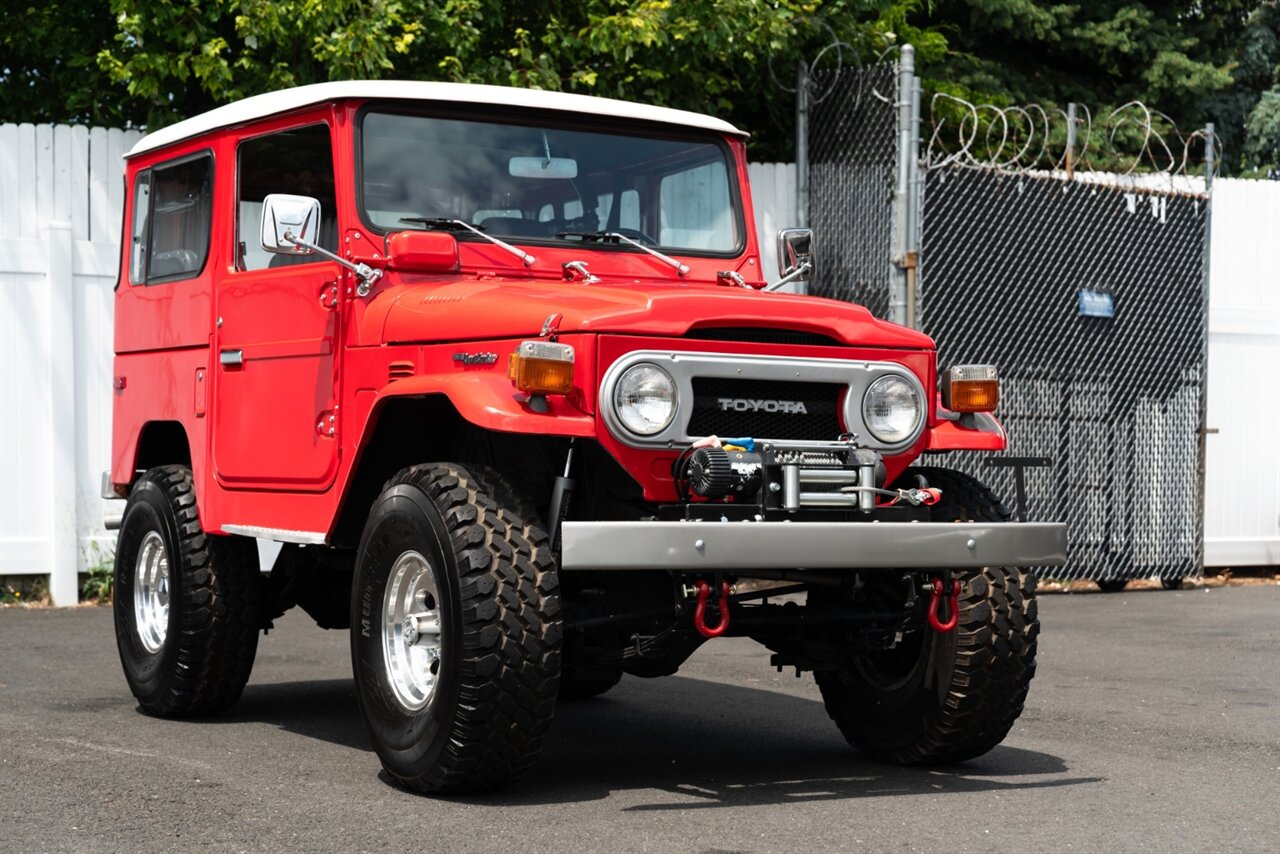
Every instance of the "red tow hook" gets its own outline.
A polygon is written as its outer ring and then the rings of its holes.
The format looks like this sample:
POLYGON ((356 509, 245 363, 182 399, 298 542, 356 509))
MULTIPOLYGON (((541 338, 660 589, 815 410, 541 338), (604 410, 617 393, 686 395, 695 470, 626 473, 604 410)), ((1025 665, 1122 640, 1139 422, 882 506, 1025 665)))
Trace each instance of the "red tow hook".
POLYGON ((710 585, 704 580, 699 579, 695 585, 697 596, 694 615, 694 624, 699 633, 708 638, 718 637, 724 634, 728 627, 730 621, 729 600, 731 587, 727 580, 721 580, 721 594, 718 604, 720 615, 720 623, 714 627, 709 627, 705 621, 705 614, 707 602, 711 591, 710 585))
POLYGON ((932 582, 932 591, 927 612, 928 621, 932 628, 939 633, 947 633, 955 629, 958 624, 959 600, 962 585, 958 579, 953 580, 952 591, 949 598, 949 618, 945 623, 941 621, 938 615, 939 606, 942 599, 944 584, 940 578, 934 578, 932 582))

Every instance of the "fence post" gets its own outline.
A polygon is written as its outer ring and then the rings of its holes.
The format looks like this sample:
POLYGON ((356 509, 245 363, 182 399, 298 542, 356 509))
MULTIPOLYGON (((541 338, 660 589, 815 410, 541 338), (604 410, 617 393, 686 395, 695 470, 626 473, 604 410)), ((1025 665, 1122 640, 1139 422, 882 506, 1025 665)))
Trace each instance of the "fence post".
POLYGON ((796 128, 795 151, 796 175, 796 224, 800 227, 808 227, 808 215, 809 171, 808 165, 809 69, 806 62, 800 60, 797 64, 796 89, 796 128))
POLYGON ((915 147, 912 141, 912 114, 914 70, 914 48, 907 43, 900 50, 896 99, 898 140, 897 151, 897 175, 894 200, 894 254, 889 264, 890 282, 889 320, 902 325, 908 324, 908 300, 909 282, 914 273, 914 257, 911 252, 912 239, 910 234, 911 178, 911 163, 915 147))
POLYGON ((920 251, 922 236, 923 206, 923 182, 919 152, 921 115, 922 85, 919 76, 913 76, 911 92, 911 121, 910 144, 908 151, 909 185, 908 214, 908 235, 907 252, 904 260, 907 277, 907 292, 906 325, 915 329, 921 329, 920 302, 920 251))
POLYGON ((52 434, 51 439, 52 460, 50 476, 52 502, 51 513, 50 595, 55 606, 74 606, 78 600, 79 533, 76 455, 75 301, 72 228, 69 221, 56 220, 46 223, 42 235, 47 253, 47 281, 50 297, 51 388, 50 393, 52 434))
POLYGON ((1202 305, 1201 319, 1202 325, 1201 362, 1197 448, 1197 488, 1198 496, 1196 573, 1202 576, 1205 563, 1205 513, 1207 434, 1208 337, 1210 302, 1210 264, 1212 221, 1212 186, 1216 152, 1215 148, 1214 123, 1208 122, 1205 127, 1205 206, 1203 244, 1202 305))
POLYGON ((1077 135, 1076 127, 1077 117, 1077 106, 1075 102, 1069 102, 1067 106, 1067 135, 1065 159, 1065 164, 1068 181, 1073 178, 1075 165, 1075 150, 1077 135))

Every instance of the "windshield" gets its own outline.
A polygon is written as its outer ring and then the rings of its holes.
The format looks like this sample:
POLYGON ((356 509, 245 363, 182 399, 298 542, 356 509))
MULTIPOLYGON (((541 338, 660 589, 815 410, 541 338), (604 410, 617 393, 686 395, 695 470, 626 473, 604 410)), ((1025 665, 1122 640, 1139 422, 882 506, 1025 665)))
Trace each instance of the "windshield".
POLYGON ((367 223, 387 231, 426 226, 423 220, 463 220, 494 236, 539 241, 577 241, 599 239, 608 234, 621 235, 646 245, 681 251, 733 254, 741 247, 741 217, 731 188, 727 149, 717 138, 676 139, 587 131, 549 124, 531 125, 429 117, 369 111, 362 119, 362 207, 367 223))

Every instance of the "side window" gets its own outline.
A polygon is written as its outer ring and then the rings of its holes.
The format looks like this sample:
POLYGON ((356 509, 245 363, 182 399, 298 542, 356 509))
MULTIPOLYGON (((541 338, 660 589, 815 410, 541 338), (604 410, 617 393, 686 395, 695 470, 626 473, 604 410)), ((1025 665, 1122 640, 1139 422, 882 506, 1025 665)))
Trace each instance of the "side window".
POLYGON ((136 284, 155 284, 193 278, 203 269, 209 250, 212 209, 212 157, 206 154, 168 165, 157 166, 138 175, 135 186, 130 267, 130 280, 136 284))
POLYGON ((323 248, 336 252, 338 242, 333 159, 329 128, 323 123, 252 138, 241 143, 238 150, 237 234, 236 239, 237 269, 254 270, 326 261, 321 255, 276 255, 261 248, 260 233, 263 200, 268 194, 279 193, 312 197, 319 200, 321 207, 321 224, 317 242, 323 248))
POLYGON ((150 186, 151 174, 149 169, 138 174, 136 178, 133 199, 133 213, 130 248, 130 281, 135 284, 145 283, 146 239, 146 227, 150 210, 150 186))

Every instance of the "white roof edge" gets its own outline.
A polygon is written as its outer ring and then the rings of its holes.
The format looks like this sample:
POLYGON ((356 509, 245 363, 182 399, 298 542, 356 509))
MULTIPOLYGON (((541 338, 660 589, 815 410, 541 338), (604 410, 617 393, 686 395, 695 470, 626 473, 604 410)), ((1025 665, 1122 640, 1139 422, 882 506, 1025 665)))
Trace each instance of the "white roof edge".
POLYGON ((144 136, 125 156, 132 157, 220 128, 238 125, 305 107, 340 99, 379 99, 452 102, 551 110, 630 119, 703 129, 742 136, 748 135, 725 121, 699 113, 593 96, 500 86, 438 82, 381 80, 377 81, 345 81, 314 84, 285 89, 246 98, 176 123, 144 136))

